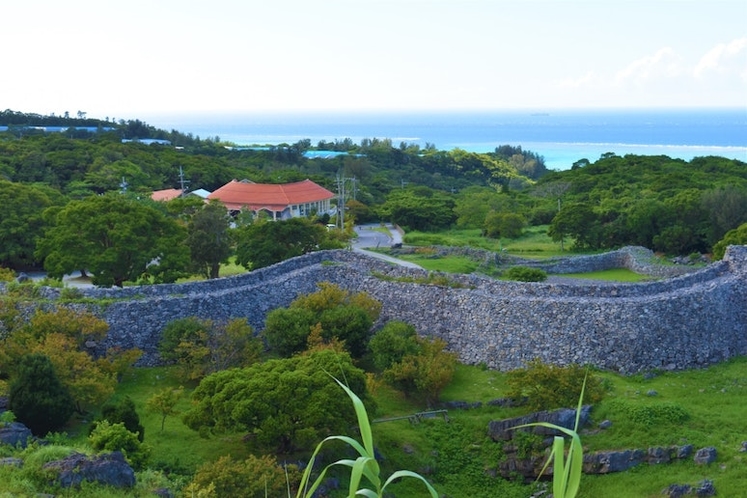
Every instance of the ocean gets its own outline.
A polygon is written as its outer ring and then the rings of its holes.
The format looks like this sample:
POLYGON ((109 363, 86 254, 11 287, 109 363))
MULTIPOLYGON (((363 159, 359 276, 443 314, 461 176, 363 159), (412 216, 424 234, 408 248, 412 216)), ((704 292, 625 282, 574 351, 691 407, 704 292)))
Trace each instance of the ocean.
POLYGON ((518 146, 543 156, 548 169, 564 170, 580 159, 597 160, 603 154, 611 152, 617 154, 662 155, 687 160, 700 156, 721 156, 747 162, 747 109, 704 109, 700 110, 556 110, 545 112, 523 111, 457 112, 322 112, 238 113, 192 113, 155 115, 144 118, 148 124, 167 130, 174 129, 203 138, 216 137, 243 146, 291 144, 308 138, 315 147, 321 139, 327 142, 349 138, 356 144, 365 138, 389 138, 396 147, 403 142, 425 146, 430 143, 440 150, 462 149, 474 152, 489 152, 504 144, 518 146))

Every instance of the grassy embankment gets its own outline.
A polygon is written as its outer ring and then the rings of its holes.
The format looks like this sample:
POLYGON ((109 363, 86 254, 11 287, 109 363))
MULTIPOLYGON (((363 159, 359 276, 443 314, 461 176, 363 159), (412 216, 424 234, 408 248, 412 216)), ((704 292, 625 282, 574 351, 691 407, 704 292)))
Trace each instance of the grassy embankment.
MULTIPOLYGON (((522 236, 516 239, 505 239, 499 241, 482 237, 479 229, 452 230, 436 233, 413 232, 405 234, 405 243, 412 246, 439 246, 473 247, 496 252, 502 251, 515 256, 533 259, 540 259, 578 254, 566 250, 562 251, 558 242, 554 242, 547 234, 547 226, 528 227, 522 236)), ((398 254, 397 257, 417 264, 426 270, 468 274, 477 270, 479 263, 464 256, 448 256, 438 257, 427 251, 421 253, 409 254, 398 254)), ((635 282, 650 279, 648 276, 639 274, 627 269, 621 268, 581 274, 563 274, 562 277, 623 282, 635 282)), ((565 246, 572 244, 567 240, 565 246)), ((388 252, 387 248, 380 252, 388 252)))
MULTIPOLYGON (((643 465, 625 473, 583 477, 580 497, 634 498, 659 496, 663 488, 675 483, 694 485, 704 478, 712 479, 720 496, 740 496, 747 487, 747 475, 744 471, 745 453, 740 452, 741 442, 746 439, 743 421, 747 398, 747 358, 740 358, 705 369, 682 372, 661 372, 651 376, 637 375, 626 377, 606 372, 598 372, 610 385, 609 395, 592 411, 593 423, 581 433, 586 452, 602 450, 692 444, 696 450, 708 446, 716 447, 719 455, 716 463, 699 467, 689 458, 681 462, 649 466, 643 465), (603 431, 594 430, 601 420, 611 420, 611 427, 603 431)), ((480 368, 461 365, 442 396, 442 400, 484 402, 481 407, 468 410, 448 410, 448 421, 441 415, 411 423, 406 419, 373 424, 374 439, 383 458, 382 475, 394 470, 407 469, 427 475, 440 493, 455 497, 526 497, 530 490, 527 486, 490 477, 502 454, 501 446, 485 437, 489 420, 511 417, 524 413, 522 408, 507 409, 488 406, 484 403, 505 393, 505 374, 480 368)), ((203 438, 182 424, 178 417, 167 418, 164 430, 160 431, 160 416, 144 411, 145 400, 163 387, 177 387, 178 383, 170 368, 141 368, 127 375, 117 389, 116 396, 128 395, 134 400, 146 432, 146 441, 153 449, 151 467, 187 475, 202 463, 226 454, 242 459, 248 452, 241 433, 203 438)), ((375 420, 415 414, 426 408, 382 385, 374 392, 379 410, 370 417, 375 420)), ((415 481, 405 481, 392 489, 403 496, 427 496, 415 481)), ((72 443, 82 443, 87 429, 80 423, 69 428, 77 434, 72 443)), ((178 406, 183 411, 189 407, 189 388, 178 406)))

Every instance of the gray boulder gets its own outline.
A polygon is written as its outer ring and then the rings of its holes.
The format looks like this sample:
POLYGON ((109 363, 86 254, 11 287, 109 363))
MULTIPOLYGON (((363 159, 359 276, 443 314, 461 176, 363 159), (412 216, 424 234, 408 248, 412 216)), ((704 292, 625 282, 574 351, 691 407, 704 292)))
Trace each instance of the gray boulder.
POLYGON ((18 422, 14 422, 6 424, 0 424, 0 444, 6 444, 14 447, 18 445, 23 448, 27 447, 28 442, 32 440, 33 436, 29 428, 23 424, 18 422))
POLYGON ((707 447, 698 450, 694 457, 694 462, 701 465, 713 463, 717 457, 717 452, 715 447, 707 447))
POLYGON ((56 481, 63 487, 78 487, 84 481, 95 482, 119 488, 132 488, 136 482, 134 470, 126 461, 121 452, 116 451, 111 453, 103 453, 99 455, 89 456, 79 453, 74 453, 62 460, 53 461, 44 465, 43 469, 57 471, 58 475, 56 481))
MULTIPOLYGON (((517 430, 531 432, 545 436, 550 436, 563 435, 560 431, 540 426, 518 429, 514 429, 518 426, 526 424, 541 422, 546 422, 561 427, 569 429, 573 429, 575 425, 576 410, 565 408, 553 411, 542 411, 533 413, 526 416, 489 422, 488 429, 488 435, 495 441, 510 441, 517 430)), ((588 423, 590 417, 591 405, 586 405, 582 407, 579 421, 579 429, 588 423)))

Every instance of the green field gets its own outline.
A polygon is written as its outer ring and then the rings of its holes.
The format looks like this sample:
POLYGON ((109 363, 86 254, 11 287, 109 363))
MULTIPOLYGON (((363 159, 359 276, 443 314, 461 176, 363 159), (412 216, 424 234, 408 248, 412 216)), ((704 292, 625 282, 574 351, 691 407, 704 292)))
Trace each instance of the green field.
MULTIPOLYGON (((747 358, 742 357, 706 369, 683 372, 659 372, 649 376, 637 375, 625 377, 606 372, 597 373, 607 381, 610 388, 606 398, 592 409, 592 425, 581 432, 585 452, 614 449, 646 449, 653 446, 694 445, 695 450, 709 446, 717 447, 719 461, 707 466, 698 466, 690 459, 675 463, 639 467, 625 473, 583 477, 580 497, 634 498, 659 496, 661 490, 674 483, 694 485, 704 478, 712 479, 720 496, 740 496, 747 483, 740 443, 745 439, 743 423, 747 396, 747 358), (595 430, 596 424, 607 419, 612 425, 606 430, 595 430)), ((487 401, 502 397, 506 391, 505 373, 460 365, 452 382, 441 396, 444 401, 482 402, 482 407, 466 410, 449 410, 447 419, 440 414, 413 424, 406 419, 373 423, 374 439, 382 457, 382 476, 402 468, 427 474, 440 493, 456 497, 527 497, 532 487, 489 476, 503 454, 500 445, 485 437, 489 420, 518 416, 526 411, 520 408, 505 409, 486 405, 487 401)), ((134 369, 119 385, 116 396, 130 396, 135 402, 145 429, 146 441, 153 449, 151 467, 169 471, 176 482, 183 482, 199 464, 227 454, 240 459, 248 454, 241 434, 204 438, 183 425, 178 417, 168 418, 162 433, 159 416, 144 411, 145 400, 160 388, 179 386, 170 367, 134 369)), ((414 414, 426 410, 385 385, 374 391, 378 409, 370 418, 376 420, 414 414)), ((427 496, 414 480, 393 487, 398 496, 427 496)), ((83 444, 87 426, 79 422, 69 428, 76 435, 72 444, 83 444)), ((186 394, 179 407, 182 411, 188 408, 189 400, 186 394)))
MULTIPOLYGON (((439 246, 473 247, 496 252, 504 251, 517 256, 541 258, 568 255, 569 251, 563 251, 559 242, 554 242, 547 234, 548 225, 526 227, 522 236, 515 239, 503 239, 499 240, 482 237, 480 229, 453 229, 436 233, 414 232, 408 232, 404 237, 404 241, 407 245, 422 246, 434 245, 439 246)), ((572 241, 566 241, 565 248, 570 247, 572 241)))

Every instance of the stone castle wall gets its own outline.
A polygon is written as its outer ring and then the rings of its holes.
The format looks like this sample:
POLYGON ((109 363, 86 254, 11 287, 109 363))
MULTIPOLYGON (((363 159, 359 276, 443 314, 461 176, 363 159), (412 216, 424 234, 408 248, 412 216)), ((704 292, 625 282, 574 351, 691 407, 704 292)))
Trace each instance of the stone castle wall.
MULTIPOLYGON (((158 363, 157 346, 162 328, 173 319, 194 316, 221 321, 244 316, 258 333, 262 330, 266 314, 274 308, 287 306, 296 296, 316 291, 318 282, 329 281, 351 291, 366 291, 383 304, 379 325, 390 320, 402 320, 414 325, 421 335, 443 338, 463 362, 503 370, 516 369, 535 357, 554 364, 587 363, 624 374, 654 369, 684 369, 709 365, 747 352, 747 246, 731 246, 724 260, 673 278, 634 284, 525 283, 500 281, 476 275, 446 275, 461 286, 441 286, 403 282, 401 277, 418 278, 429 276, 426 270, 405 269, 352 251, 324 251, 307 255, 239 276, 193 283, 107 289, 87 289, 82 292, 90 298, 107 298, 106 303, 89 305, 109 323, 109 335, 99 348, 114 346, 137 347, 144 351, 143 364, 158 363)), ((552 262, 571 273, 599 269, 603 260, 608 267, 644 265, 649 253, 642 248, 627 248, 605 256, 569 258, 552 262)))

